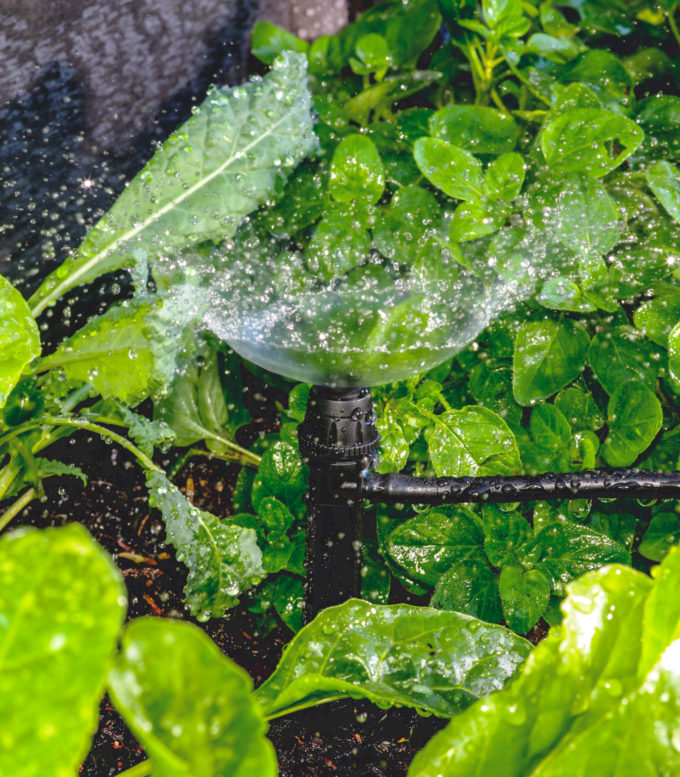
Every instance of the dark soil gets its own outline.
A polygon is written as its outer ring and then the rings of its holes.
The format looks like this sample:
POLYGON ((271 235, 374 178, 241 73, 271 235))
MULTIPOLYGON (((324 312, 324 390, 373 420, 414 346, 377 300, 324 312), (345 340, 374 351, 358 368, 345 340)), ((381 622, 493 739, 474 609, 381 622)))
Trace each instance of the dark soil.
MULTIPOLYGON (((80 521, 117 561, 126 581, 129 598, 128 618, 146 615, 191 619, 181 600, 186 571, 163 542, 164 534, 159 515, 149 510, 142 472, 124 451, 81 432, 51 448, 50 457, 77 464, 87 472, 90 481, 85 489, 75 477, 46 480, 46 500, 33 502, 15 522, 44 527, 80 521)), ((403 777, 415 753, 445 722, 403 709, 383 711, 368 703, 337 702, 272 721, 269 734, 278 754, 281 777, 309 777, 326 775, 336 777, 403 777)), ((284 626, 266 635, 259 633, 253 615, 241 610, 228 619, 213 620, 201 625, 227 656, 247 670, 257 685, 271 674, 291 633, 284 626)), ((113 777, 146 757, 143 751, 107 698, 102 702, 99 728, 88 757, 81 770, 82 777, 113 777)), ((223 516, 229 513, 232 488, 238 468, 215 460, 197 459, 188 464, 175 480, 195 504, 223 516)), ((274 403, 268 401, 258 417, 260 427, 271 426, 267 411, 274 403)))

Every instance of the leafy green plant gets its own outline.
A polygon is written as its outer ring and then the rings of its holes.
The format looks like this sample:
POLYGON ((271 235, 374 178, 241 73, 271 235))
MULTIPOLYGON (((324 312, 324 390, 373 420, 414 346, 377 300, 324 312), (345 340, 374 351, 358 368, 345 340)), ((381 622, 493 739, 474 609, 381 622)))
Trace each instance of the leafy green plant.
POLYGON ((312 705, 343 698, 369 698, 384 707, 400 703, 447 718, 505 684, 529 653, 531 645, 508 630, 467 616, 404 605, 378 606, 355 600, 326 611, 301 631, 272 677, 254 694, 249 676, 223 654, 201 630, 190 623, 152 618, 134 619, 124 630, 118 654, 115 649, 127 602, 122 577, 109 558, 82 527, 73 524, 59 529, 21 530, 0 538, 0 574, 4 583, 0 597, 0 706, 8 712, 0 743, 0 764, 4 772, 24 777, 56 769, 71 775, 83 758, 96 725, 98 705, 106 684, 115 704, 147 752, 149 760, 125 773, 139 777, 146 774, 222 777, 277 774, 273 745, 265 738, 267 720, 312 705))

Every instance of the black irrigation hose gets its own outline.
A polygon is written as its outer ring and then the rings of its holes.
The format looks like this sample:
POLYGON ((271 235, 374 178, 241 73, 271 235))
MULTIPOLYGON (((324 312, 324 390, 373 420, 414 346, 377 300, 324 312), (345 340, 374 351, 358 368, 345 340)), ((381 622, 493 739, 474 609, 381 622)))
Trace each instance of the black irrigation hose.
MULTIPOLYGON (((361 488, 361 496, 371 502, 425 504, 433 505, 467 503, 509 503, 539 500, 635 498, 639 499, 680 498, 680 472, 655 472, 631 469, 585 471, 576 473, 550 473, 533 476, 499 476, 423 478, 400 474, 371 474, 364 478, 361 488)), ((358 490, 358 483, 345 482, 342 487, 345 493, 358 490)))

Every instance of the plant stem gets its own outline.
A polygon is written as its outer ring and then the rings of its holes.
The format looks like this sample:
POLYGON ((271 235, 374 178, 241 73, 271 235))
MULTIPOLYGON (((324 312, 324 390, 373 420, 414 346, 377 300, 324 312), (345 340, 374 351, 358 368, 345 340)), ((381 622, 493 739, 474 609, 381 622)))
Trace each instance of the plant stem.
POLYGON ((135 445, 123 436, 107 428, 83 419, 45 416, 39 421, 30 422, 17 426, 9 432, 0 437, 0 446, 22 433, 34 428, 39 428, 44 425, 49 425, 59 427, 68 427, 87 430, 114 441, 133 454, 144 468, 155 471, 164 472, 154 462, 135 445))
POLYGON ((118 774, 118 777, 146 777, 151 774, 152 766, 151 760, 148 759, 118 774))
POLYGON ((550 101, 538 92, 531 83, 518 69, 510 60, 506 60, 507 65, 511 71, 518 79, 535 97, 548 106, 551 107, 550 101))
POLYGON ((261 461, 261 457, 251 453, 247 461, 243 457, 226 455, 197 448, 191 448, 178 458, 166 472, 168 478, 172 480, 182 469, 190 459, 196 456, 202 456, 210 459, 214 458, 232 463, 236 461, 240 463, 244 466, 253 466, 257 467, 261 461))
POLYGON ((680 48, 680 31, 674 17, 674 11, 672 10, 667 13, 668 19, 670 28, 677 43, 680 48))
POLYGON ((30 487, 6 510, 0 515, 0 531, 4 530, 11 520, 23 510, 32 500, 36 498, 37 493, 33 487, 30 487))

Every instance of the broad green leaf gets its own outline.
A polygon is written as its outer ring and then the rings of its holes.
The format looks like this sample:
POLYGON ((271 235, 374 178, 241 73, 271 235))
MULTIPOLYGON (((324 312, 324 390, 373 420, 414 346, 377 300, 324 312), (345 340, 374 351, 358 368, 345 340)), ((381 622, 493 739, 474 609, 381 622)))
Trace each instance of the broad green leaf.
POLYGON ((650 188, 667 211, 676 222, 680 222, 680 171, 667 161, 658 161, 646 170, 645 174, 650 188))
POLYGON ((153 777, 275 777, 278 771, 273 746, 265 737, 267 725, 252 693, 252 681, 246 672, 225 656, 203 631, 190 623, 158 618, 139 618, 126 627, 122 640, 122 650, 109 676, 112 700, 150 757, 153 777))
POLYGON ((499 590, 502 602, 503 612, 507 625, 519 634, 524 634, 532 628, 545 611, 550 601, 551 587, 550 579, 542 572, 536 569, 527 570, 518 565, 507 565, 502 568, 499 580, 499 590))
POLYGON ((587 257, 597 257, 613 248, 618 241, 623 226, 613 202, 603 185, 598 181, 586 175, 572 175, 565 178, 553 204, 553 219, 552 228, 557 239, 567 248, 575 250, 587 257))
POLYGON ((385 185, 384 170, 379 153, 371 139, 365 135, 353 134, 343 139, 334 152, 330 167, 329 190, 333 198, 339 202, 359 201, 373 204, 379 200, 383 193, 385 185))
POLYGON ((500 626, 491 625, 462 614, 406 605, 375 605, 358 600, 350 600, 342 605, 325 610, 299 632, 289 644, 275 672, 255 693, 266 715, 274 716, 341 698, 365 698, 384 706, 395 704, 410 706, 431 714, 447 717, 466 707, 475 699, 501 687, 525 658, 530 648, 526 642, 500 626))
POLYGON ((355 74, 367 76, 374 73, 377 81, 382 80, 391 64, 391 60, 387 43, 384 37, 375 33, 369 33, 358 40, 355 49, 355 57, 350 58, 350 66, 355 74))
POLYGON ((538 531, 536 540, 541 552, 541 560, 538 566, 542 571, 551 577, 553 589, 564 594, 565 585, 575 578, 607 564, 616 563, 630 564, 630 554, 623 545, 603 532, 589 526, 583 526, 573 522, 559 519, 555 522, 547 525, 538 531))
POLYGON ((37 325, 30 312, 28 306, 20 293, 4 277, 0 275, 0 350, 2 354, 0 365, 0 409, 4 406, 10 393, 18 381, 24 369, 31 360, 39 356, 41 351, 40 336, 37 325))
POLYGON ((556 37, 543 33, 535 33, 527 40, 527 47, 531 52, 543 57, 554 63, 562 64, 571 60, 580 53, 582 46, 579 41, 562 37, 556 37))
MULTIPOLYGON (((593 48, 584 52, 558 70, 558 79, 564 83, 580 83, 591 87, 603 101, 619 101, 628 97, 628 93, 633 85, 631 77, 620 58, 615 54, 604 49, 593 48)), ((622 35, 621 26, 618 25, 609 31, 614 35, 622 35)), ((586 9, 593 6, 593 2, 583 4, 586 9)), ((605 6, 609 5, 608 1, 605 6)))
POLYGON ((307 266, 315 278, 327 283, 333 279, 365 263, 370 251, 371 239, 367 230, 359 225, 355 216, 344 206, 328 209, 317 225, 304 254, 307 266))
POLYGON ((455 243, 470 241, 497 232, 504 224, 508 215, 508 209, 498 202, 486 202, 485 201, 463 202, 456 208, 450 221, 449 232, 449 239, 455 243))
POLYGON ((0 712, 3 722, 0 738, 0 773, 14 777, 43 777, 48 774, 74 776, 88 751, 99 720, 99 707, 126 607, 125 588, 120 574, 108 555, 79 524, 71 524, 63 528, 39 530, 25 528, 0 538, 0 712))
POLYGON ((563 414, 574 431, 581 430, 589 431, 601 429, 605 422, 605 418, 590 392, 581 389, 575 386, 570 386, 562 391, 556 396, 554 404, 563 414))
POLYGON ((532 409, 530 420, 530 429, 533 440, 540 447, 553 454, 560 452, 568 443, 571 433, 570 424, 557 406, 546 403, 542 403, 532 409))
POLYGON ((483 180, 481 163, 468 151, 439 139, 427 138, 419 138, 414 145, 414 158, 423 175, 436 187, 451 197, 463 200, 476 201, 483 197, 483 180))
POLYGON ((513 200, 519 195, 524 181, 525 173, 524 162, 521 155, 513 152, 504 154, 499 157, 490 164, 486 170, 484 182, 484 189, 487 197, 492 200, 504 200, 509 201, 513 200))
POLYGON ((527 520, 516 512, 502 510, 492 505, 485 505, 483 509, 484 517, 484 550, 489 562, 495 567, 499 568, 509 564, 526 563, 531 566, 536 558, 536 547, 532 529, 527 520))
POLYGON ((175 434, 175 445, 180 447, 192 445, 204 439, 211 450, 227 454, 233 450, 230 446, 239 427, 248 422, 250 417, 242 402, 242 390, 240 377, 233 359, 229 360, 230 374, 224 379, 231 384, 230 397, 225 396, 220 374, 218 350, 214 347, 208 349, 199 363, 194 351, 192 359, 178 370, 167 394, 154 403, 154 417, 169 426, 175 434))
POLYGON ((546 320, 524 324, 519 330, 515 340, 513 363, 513 392, 516 400, 520 405, 527 406, 552 395, 578 377, 583 369, 588 351, 589 339, 587 333, 581 324, 565 319, 561 321, 546 320))
POLYGON ((676 386, 680 389, 680 320, 670 331, 668 337, 668 360, 670 376, 676 386))
POLYGON ((635 109, 635 120, 643 129, 645 133, 645 139, 639 150, 644 156, 657 159, 662 158, 674 161, 680 160, 680 97, 673 95, 657 94, 637 102, 635 109))
POLYGON ((461 104, 447 106, 435 112, 429 120, 429 128, 431 136, 475 154, 502 154, 513 151, 519 137, 519 128, 512 117, 493 108, 461 104))
POLYGON ((521 0, 482 0, 482 9, 485 22, 495 33, 497 37, 501 38, 505 36, 520 37, 530 28, 530 21, 523 16, 523 6, 521 0))
POLYGON ((41 372, 57 368, 71 381, 91 383, 103 398, 114 397, 133 407, 148 396, 162 394, 170 384, 176 369, 176 359, 185 327, 202 314, 201 303, 190 286, 175 288, 165 299, 142 296, 113 307, 103 314, 93 319, 60 345, 54 353, 42 359, 36 368, 41 372))
POLYGON ((425 585, 434 586, 444 572, 456 562, 467 559, 484 559, 484 535, 477 517, 473 512, 464 507, 438 507, 426 510, 413 518, 404 522, 391 532, 387 540, 386 551, 393 562, 403 569, 410 578, 425 585))
POLYGON ((261 501, 268 496, 274 496, 285 504, 296 517, 302 517, 305 511, 303 498, 308 486, 308 470, 301 460, 298 450, 290 444, 284 441, 275 441, 264 453, 260 466, 253 482, 252 501, 254 508, 258 510, 261 501))
POLYGON ((521 471, 520 455, 514 435, 504 420, 498 415, 487 408, 479 406, 467 406, 459 410, 448 411, 438 416, 434 428, 426 434, 431 462, 438 476, 492 475, 496 474, 511 475, 521 471))
POLYGON ((634 321, 636 326, 653 342, 668 349, 670 332, 680 319, 680 295, 672 294, 659 297, 641 303, 634 313, 634 321))
POLYGON ((592 311, 596 308, 585 296, 582 290, 575 281, 562 277, 547 279, 536 299, 544 307, 555 310, 584 313, 592 311))
POLYGON ((362 552, 361 587, 361 598, 370 602, 380 604, 388 604, 391 586, 391 578, 389 569, 382 556, 382 552, 377 541, 364 538, 362 552))
POLYGON ((258 546, 256 533, 253 529, 237 526, 193 506, 161 471, 147 471, 146 480, 150 495, 150 505, 160 510, 166 527, 167 539, 176 549, 178 560, 186 565, 189 571, 184 591, 185 598, 194 616, 203 621, 220 616, 238 602, 238 596, 261 580, 264 575, 261 550, 258 546))
MULTIPOLYGON (((562 603, 563 621, 534 649, 512 684, 459 714, 417 754, 408 772, 409 777, 471 777, 482 774, 509 777, 547 777, 596 773, 602 776, 672 774, 680 767, 680 756, 671 743, 671 737, 678 729, 677 662, 671 660, 674 642, 663 642, 669 649, 662 657, 657 650, 655 669, 638 677, 638 666, 647 633, 658 624, 658 617, 643 624, 643 609, 653 581, 628 567, 614 565, 588 574, 570 584, 568 598, 562 603)), ((676 552, 675 566, 680 560, 676 552)))
POLYGON ((626 467, 631 465, 640 454, 648 448, 660 430, 663 416, 661 404, 653 391, 639 382, 631 381, 621 385, 610 398, 608 406, 609 432, 602 449, 603 455, 608 464, 615 467, 626 467))
POLYGON ((456 562, 440 577, 430 602, 431 606, 440 609, 464 613, 491 623, 500 621, 502 614, 497 578, 486 560, 469 558, 456 562))
POLYGON ((262 79, 228 89, 218 88, 211 91, 189 121, 174 133, 119 197, 112 209, 93 228, 75 253, 48 277, 28 302, 36 315, 72 288, 143 258, 152 259, 179 251, 194 243, 209 240, 217 241, 234 234, 242 219, 278 190, 284 174, 292 170, 314 147, 310 99, 306 82, 306 58, 302 53, 284 52, 275 62, 271 71, 262 79))
POLYGON ((646 530, 638 547, 638 552, 647 559, 659 562, 663 560, 673 546, 677 545, 680 538, 680 517, 677 512, 666 511, 654 514, 646 530))
POLYGON ((290 32, 266 21, 260 20, 254 25, 251 40, 251 49, 254 56, 266 65, 272 65, 276 57, 289 50, 298 52, 305 55, 309 49, 309 44, 290 32))
POLYGON ((441 210, 434 196, 428 191, 418 186, 408 186, 398 190, 393 197, 388 208, 380 213, 373 231, 373 237, 377 248, 383 256, 409 264, 413 263, 420 252, 426 250, 427 238, 439 225, 441 210))
POLYGON ((631 327, 623 326, 609 331, 601 332, 592 339, 589 350, 589 361, 595 375, 609 395, 614 394, 617 389, 625 383, 631 381, 638 381, 651 389, 654 389, 659 367, 660 350, 631 327))
POLYGON ((585 108, 561 113, 547 123, 541 134, 541 146, 546 162, 553 171, 561 173, 577 173, 584 172, 596 177, 601 177, 623 163, 640 146, 645 134, 636 123, 620 114, 597 109, 585 108))

